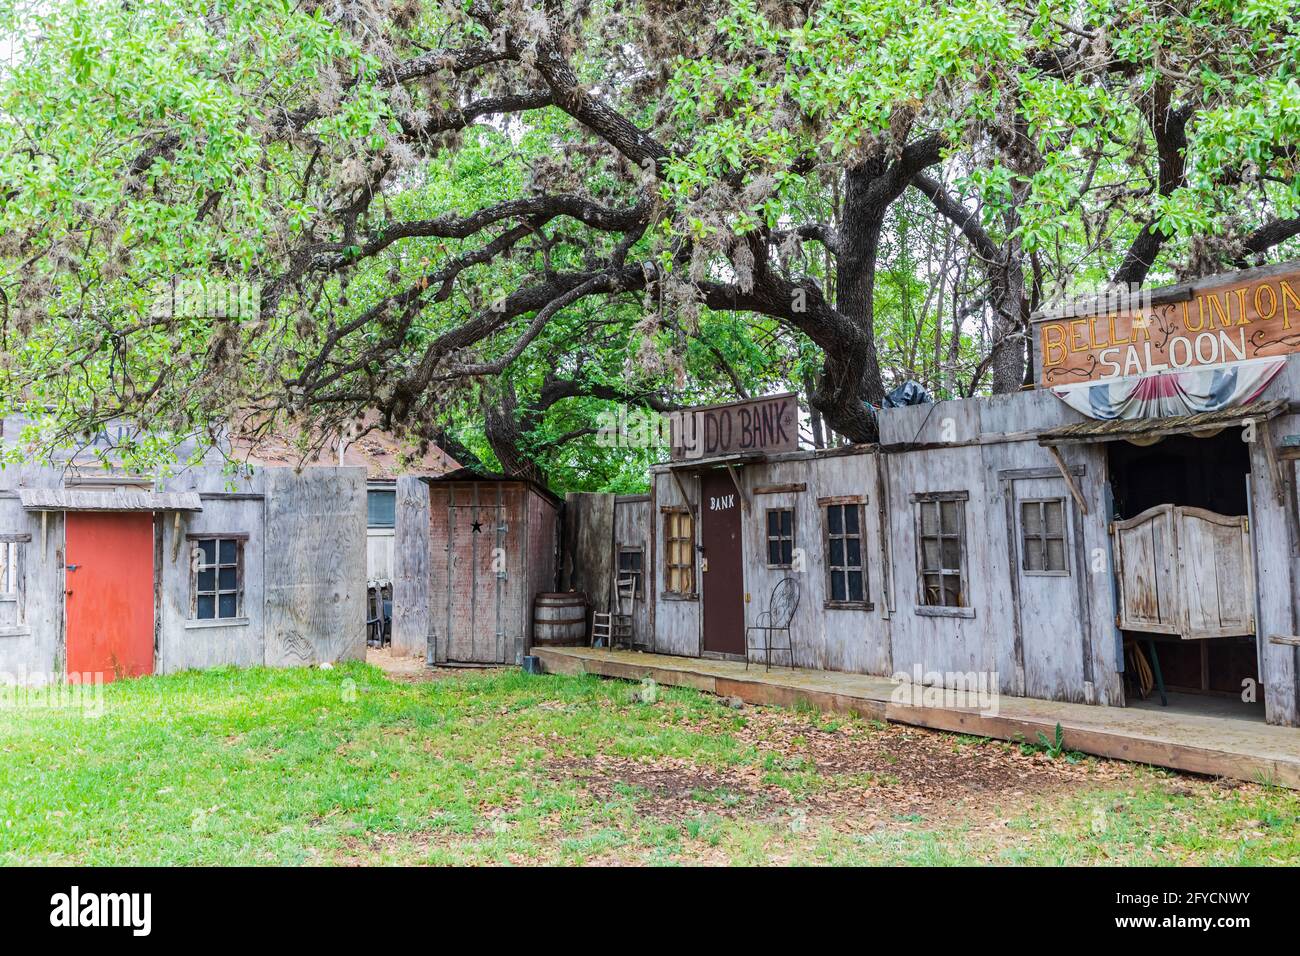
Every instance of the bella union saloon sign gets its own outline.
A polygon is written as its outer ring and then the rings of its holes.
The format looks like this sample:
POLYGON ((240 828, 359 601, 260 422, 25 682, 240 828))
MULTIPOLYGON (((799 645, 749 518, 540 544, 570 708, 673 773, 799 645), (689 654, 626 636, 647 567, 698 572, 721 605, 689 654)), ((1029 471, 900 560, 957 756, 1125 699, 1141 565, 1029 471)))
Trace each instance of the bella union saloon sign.
POLYGON ((1090 301, 1068 314, 1048 313, 1035 317, 1039 383, 1084 413, 1100 418, 1129 417, 1208 410, 1250 400, 1275 376, 1287 354, 1300 350, 1300 261, 1201 279, 1184 285, 1090 301))

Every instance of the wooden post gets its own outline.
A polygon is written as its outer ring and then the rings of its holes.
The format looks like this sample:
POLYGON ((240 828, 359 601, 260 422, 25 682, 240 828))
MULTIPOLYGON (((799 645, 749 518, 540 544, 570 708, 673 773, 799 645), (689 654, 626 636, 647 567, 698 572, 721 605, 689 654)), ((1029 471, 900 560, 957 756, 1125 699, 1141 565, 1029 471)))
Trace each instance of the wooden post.
POLYGON ((1268 420, 1263 420, 1257 426, 1264 444, 1266 454, 1271 474, 1272 483, 1277 503, 1281 506, 1285 506, 1286 501, 1285 488, 1285 475, 1272 439, 1271 430, 1268 420))
POLYGON ((685 504, 692 518, 692 524, 696 519, 696 511, 676 468, 669 470, 683 498, 685 504))
POLYGON ((1082 514, 1087 515, 1089 511, 1086 501, 1076 484, 1065 461, 1056 445, 1045 446, 1057 466, 1082 514))
POLYGON ((729 463, 725 466, 739 497, 742 507, 742 511, 748 516, 751 507, 742 487, 738 476, 732 465, 729 463))

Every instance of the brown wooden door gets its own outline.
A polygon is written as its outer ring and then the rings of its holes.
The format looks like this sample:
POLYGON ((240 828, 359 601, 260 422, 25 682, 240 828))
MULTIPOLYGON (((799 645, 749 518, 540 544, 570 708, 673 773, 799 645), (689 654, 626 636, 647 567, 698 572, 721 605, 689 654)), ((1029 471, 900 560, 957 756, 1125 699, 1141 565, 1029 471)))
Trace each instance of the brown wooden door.
POLYGON ((741 500, 728 472, 713 471, 702 474, 700 507, 702 552, 701 563, 703 613, 703 648, 706 652, 739 655, 745 655, 744 614, 744 587, 741 542, 741 500))

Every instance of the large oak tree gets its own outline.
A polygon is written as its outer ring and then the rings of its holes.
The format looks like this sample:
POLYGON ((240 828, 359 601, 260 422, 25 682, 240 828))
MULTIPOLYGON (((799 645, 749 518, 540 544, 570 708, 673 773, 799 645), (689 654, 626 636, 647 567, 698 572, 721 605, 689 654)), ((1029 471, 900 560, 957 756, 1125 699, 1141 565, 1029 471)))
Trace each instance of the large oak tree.
POLYGON ((135 454, 161 456, 168 434, 215 433, 233 419, 248 430, 281 429, 287 415, 309 436, 332 435, 374 409, 383 425, 472 454, 452 433, 466 415, 481 419, 488 454, 512 472, 543 478, 559 447, 592 439, 596 412, 613 404, 653 409, 787 385, 804 388, 816 423, 851 441, 872 441, 886 387, 917 371, 952 394, 1014 390, 1028 380, 1027 316, 1048 297, 1104 281, 1132 283, 1197 274, 1280 255, 1300 229, 1296 149, 1300 141, 1300 49, 1293 2, 1046 0, 1039 2, 840 0, 805 2, 625 0, 160 0, 55 1, 36 18, 8 8, 15 55, 3 87, 0 171, 0 391, 8 407, 44 411, 47 443, 69 442, 98 423, 124 414, 141 423, 135 454), (159 309, 158 291, 191 282, 256 284, 256 310, 159 309))

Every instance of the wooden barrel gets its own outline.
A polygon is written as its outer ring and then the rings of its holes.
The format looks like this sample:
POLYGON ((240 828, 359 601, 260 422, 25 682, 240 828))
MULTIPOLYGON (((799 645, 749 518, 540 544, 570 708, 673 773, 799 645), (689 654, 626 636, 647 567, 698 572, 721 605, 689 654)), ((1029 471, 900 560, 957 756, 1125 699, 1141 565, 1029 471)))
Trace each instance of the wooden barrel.
POLYGON ((534 604, 532 644, 542 646, 583 646, 587 640, 587 596, 580 592, 541 592, 536 595, 534 604))

